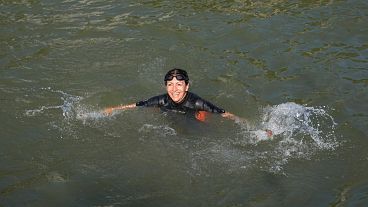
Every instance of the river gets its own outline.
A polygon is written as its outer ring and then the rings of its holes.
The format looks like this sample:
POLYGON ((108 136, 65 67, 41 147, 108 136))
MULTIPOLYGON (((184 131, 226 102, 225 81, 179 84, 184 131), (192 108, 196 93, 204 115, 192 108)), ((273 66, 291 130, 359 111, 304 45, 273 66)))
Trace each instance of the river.
POLYGON ((368 3, 364 0, 321 0, 317 1, 297 0, 290 1, 280 0, 173 1, 155 0, 138 1, 96 0, 1 0, 0 8, 0 206, 237 206, 309 206, 352 207, 368 205, 368 89, 368 3), (146 108, 115 112, 109 117, 101 112, 105 107, 134 103, 165 92, 163 77, 168 70, 175 67, 182 68, 189 72, 191 91, 237 115, 246 119, 248 123, 229 121, 213 113, 204 123, 184 115, 146 108), (270 129, 275 133, 271 139, 265 136, 264 129, 270 129))

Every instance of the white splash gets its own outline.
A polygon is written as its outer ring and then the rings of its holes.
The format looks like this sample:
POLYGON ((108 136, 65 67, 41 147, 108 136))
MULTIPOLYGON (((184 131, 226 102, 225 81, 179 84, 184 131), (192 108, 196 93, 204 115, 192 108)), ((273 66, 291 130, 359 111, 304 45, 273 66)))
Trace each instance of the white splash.
POLYGON ((38 114, 44 113, 46 111, 52 109, 60 109, 62 108, 61 104, 60 106, 41 106, 40 108, 36 109, 34 109, 26 110, 25 114, 28 116, 36 116, 38 114))
POLYGON ((102 111, 97 111, 86 106, 80 105, 78 105, 75 109, 75 118, 78 120, 83 122, 83 124, 86 124, 88 122, 96 122, 102 119, 104 119, 112 116, 116 114, 114 113, 110 116, 106 114, 102 111))
MULTIPOLYGON (((63 91, 59 90, 55 90, 50 87, 40 89, 46 91, 59 94, 62 101, 60 105, 42 106, 40 108, 34 109, 26 110, 25 115, 28 116, 34 116, 45 113, 49 110, 57 109, 61 109, 64 120, 78 120, 83 122, 84 125, 88 121, 97 121, 103 118, 110 117, 101 111, 98 111, 92 108, 81 103, 84 98, 79 96, 69 94, 63 91)), ((117 114, 118 113, 113 113, 112 116, 117 114)))
POLYGON ((75 113, 74 110, 74 106, 83 99, 82 97, 78 96, 71 95, 60 90, 54 90, 50 87, 46 87, 48 88, 41 88, 41 90, 44 90, 49 91, 55 93, 61 94, 60 100, 61 99, 63 103, 61 105, 51 106, 42 106, 38 109, 34 109, 26 110, 25 114, 28 116, 34 116, 45 112, 46 111, 53 109, 60 109, 62 110, 62 114, 65 119, 69 119, 74 117, 75 113))
POLYGON ((261 121, 247 122, 249 123, 236 122, 239 126, 238 136, 236 136, 227 144, 223 142, 217 144, 221 145, 223 150, 218 152, 223 155, 217 156, 219 162, 224 162, 224 165, 228 164, 229 169, 239 166, 247 166, 247 168, 257 167, 272 173, 285 174, 284 168, 291 159, 311 159, 320 152, 325 151, 332 151, 340 146, 335 130, 337 125, 334 119, 329 113, 330 109, 327 107, 309 107, 289 102, 264 108, 261 112, 259 119, 261 121), (234 151, 232 159, 237 162, 230 162, 226 152, 234 151), (265 130, 271 130, 273 134, 270 138, 265 130))
POLYGON ((138 131, 141 133, 151 133, 153 132, 160 135, 165 136, 173 136, 177 135, 176 130, 168 126, 165 125, 161 125, 157 126, 149 124, 144 124, 138 131))
POLYGON ((275 136, 281 136, 285 139, 296 139, 299 137, 303 138, 310 137, 318 148, 325 149, 333 149, 337 144, 334 131, 337 125, 332 116, 327 113, 327 111, 322 108, 314 107, 308 107, 296 104, 296 103, 289 102, 266 108, 263 113, 261 126, 262 128, 271 130, 275 136))
MULTIPOLYGON (((273 133, 273 140, 268 144, 271 147, 266 150, 257 149, 258 155, 257 160, 262 160, 265 164, 269 172, 278 173, 284 173, 283 168, 289 161, 291 159, 311 159, 317 152, 328 150, 333 150, 340 145, 334 132, 337 125, 332 116, 326 111, 326 107, 309 107, 290 102, 265 108, 261 116, 262 121, 260 124, 259 128, 264 129, 270 129, 273 133)), ((258 132, 263 130, 257 130, 253 133, 253 137, 256 137, 258 141, 265 140, 264 134, 258 132)))

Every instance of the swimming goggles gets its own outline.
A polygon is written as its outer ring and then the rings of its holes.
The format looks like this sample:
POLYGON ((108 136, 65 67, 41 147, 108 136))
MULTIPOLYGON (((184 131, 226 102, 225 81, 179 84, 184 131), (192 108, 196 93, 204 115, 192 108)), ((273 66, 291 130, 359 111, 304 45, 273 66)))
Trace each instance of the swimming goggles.
POLYGON ((182 80, 188 81, 190 79, 186 76, 181 74, 169 74, 165 76, 164 81, 169 81, 173 80, 174 76, 177 80, 181 81, 182 80))

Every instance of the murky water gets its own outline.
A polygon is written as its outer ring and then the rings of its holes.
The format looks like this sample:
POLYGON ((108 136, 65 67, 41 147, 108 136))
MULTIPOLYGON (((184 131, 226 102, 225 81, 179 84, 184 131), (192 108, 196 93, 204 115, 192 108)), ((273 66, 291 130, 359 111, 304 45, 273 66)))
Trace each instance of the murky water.
POLYGON ((368 3, 362 0, 296 1, 269 0, 263 1, 74 1, 0 0, 0 123, 0 206, 334 206, 368 206, 368 135, 367 93, 368 75, 368 3), (164 92, 163 77, 166 71, 174 67, 187 69, 191 80, 190 90, 233 113, 247 119, 247 123, 233 122, 212 114, 204 124, 181 114, 163 113, 155 109, 146 108, 114 113, 111 117, 100 113, 104 107, 135 102, 164 92), (274 133, 272 140, 266 137, 263 129, 271 129, 274 133))

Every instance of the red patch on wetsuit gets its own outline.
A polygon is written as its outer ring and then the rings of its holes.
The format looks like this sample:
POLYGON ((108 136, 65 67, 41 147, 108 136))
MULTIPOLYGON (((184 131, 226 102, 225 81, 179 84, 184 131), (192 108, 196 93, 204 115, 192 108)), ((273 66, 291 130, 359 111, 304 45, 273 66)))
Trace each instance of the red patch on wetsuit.
POLYGON ((195 118, 200 121, 204 122, 205 121, 208 114, 208 112, 204 111, 197 111, 195 114, 195 118))

